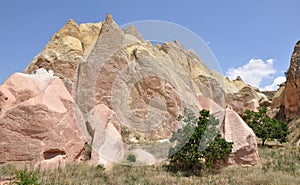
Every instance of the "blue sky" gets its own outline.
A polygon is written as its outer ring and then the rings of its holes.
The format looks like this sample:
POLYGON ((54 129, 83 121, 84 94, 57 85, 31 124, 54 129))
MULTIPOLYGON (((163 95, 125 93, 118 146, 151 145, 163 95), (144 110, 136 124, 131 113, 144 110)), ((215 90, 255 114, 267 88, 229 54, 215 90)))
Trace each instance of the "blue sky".
POLYGON ((298 14, 300 5, 300 1, 296 0, 192 0, 185 1, 173 0, 153 0, 149 1, 135 0, 90 0, 86 1, 78 0, 53 0, 49 1, 33 0, 1 0, 0 5, 0 19, 1 23, 0 36, 0 84, 13 73, 23 71, 32 59, 43 49, 53 34, 59 30, 70 18, 79 23, 90 22, 99 22, 105 18, 106 13, 111 13, 115 21, 120 25, 135 21, 148 20, 156 20, 169 21, 183 26, 194 32, 206 42, 217 58, 224 75, 233 76, 238 74, 244 76, 244 80, 262 88, 273 83, 275 77, 282 76, 288 68, 294 45, 300 38, 300 27, 298 14))

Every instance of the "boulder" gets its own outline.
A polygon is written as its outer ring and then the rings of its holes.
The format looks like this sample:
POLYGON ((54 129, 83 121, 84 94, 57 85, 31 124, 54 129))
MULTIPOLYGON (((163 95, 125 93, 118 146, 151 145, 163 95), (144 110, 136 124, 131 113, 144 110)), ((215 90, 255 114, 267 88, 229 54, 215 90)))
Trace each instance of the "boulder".
POLYGON ((35 166, 40 165, 45 168, 54 167, 81 160, 84 154, 84 148, 85 142, 89 139, 83 137, 84 127, 79 126, 85 123, 80 121, 80 114, 73 101, 71 96, 60 79, 50 74, 45 69, 40 69, 37 73, 32 75, 17 73, 8 78, 0 88, 1 99, 0 136, 0 164, 11 162, 17 165, 29 164, 35 166))
POLYGON ((114 163, 122 160, 124 156, 125 146, 123 143, 121 133, 121 126, 119 121, 115 113, 110 109, 103 104, 99 104, 92 109, 89 114, 87 123, 87 127, 93 139, 92 143, 91 164, 95 165, 99 164, 103 164, 107 169, 111 169, 114 163))
POLYGON ((223 108, 211 99, 199 96, 199 103, 202 108, 210 111, 210 113, 216 117, 219 121, 219 125, 218 127, 222 136, 229 142, 233 142, 233 148, 231 153, 228 159, 228 165, 240 165, 247 166, 254 165, 259 163, 259 158, 256 137, 253 131, 231 107, 227 105, 227 108, 223 108))
POLYGON ((238 165, 247 166, 254 165, 259 163, 259 158, 257 146, 256 137, 253 131, 242 119, 229 105, 226 109, 226 113, 225 120, 223 128, 224 128, 224 137, 227 141, 232 142, 233 142, 233 147, 232 152, 229 157, 228 162, 229 165, 238 165))

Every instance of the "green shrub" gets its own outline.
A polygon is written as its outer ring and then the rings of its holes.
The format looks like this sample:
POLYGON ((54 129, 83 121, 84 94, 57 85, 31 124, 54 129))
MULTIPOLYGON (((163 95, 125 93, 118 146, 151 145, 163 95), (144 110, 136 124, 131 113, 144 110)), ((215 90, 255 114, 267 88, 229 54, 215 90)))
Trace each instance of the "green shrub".
POLYGON ((105 167, 102 165, 100 164, 96 166, 96 169, 100 171, 105 171, 105 167))
POLYGON ((91 144, 85 143, 84 148, 84 161, 90 160, 91 158, 92 152, 92 148, 91 144))
POLYGON ((34 171, 29 171, 25 166, 24 170, 18 170, 16 173, 16 179, 15 184, 20 185, 39 185, 38 181, 39 181, 38 173, 34 171))
POLYGON ((180 171, 193 170, 195 169, 200 170, 203 168, 210 168, 215 166, 219 162, 226 159, 231 152, 233 143, 229 142, 222 138, 218 130, 217 126, 219 122, 214 116, 209 114, 209 111, 205 110, 200 110, 200 116, 196 117, 192 111, 185 109, 184 112, 184 116, 179 117, 185 124, 183 128, 174 133, 170 141, 175 143, 176 145, 169 150, 170 163, 169 168, 174 171, 180 171))
POLYGON ((133 154, 129 154, 127 157, 127 159, 128 161, 133 163, 136 162, 136 156, 133 154))
POLYGON ((267 110, 266 108, 262 108, 258 110, 260 111, 259 112, 249 111, 251 110, 246 110, 245 114, 243 117, 244 121, 252 128, 257 137, 261 138, 262 140, 262 144, 264 147, 266 139, 267 140, 276 140, 280 142, 280 143, 287 142, 287 137, 290 132, 289 129, 288 124, 282 121, 277 120, 273 118, 270 118, 267 114, 267 110))

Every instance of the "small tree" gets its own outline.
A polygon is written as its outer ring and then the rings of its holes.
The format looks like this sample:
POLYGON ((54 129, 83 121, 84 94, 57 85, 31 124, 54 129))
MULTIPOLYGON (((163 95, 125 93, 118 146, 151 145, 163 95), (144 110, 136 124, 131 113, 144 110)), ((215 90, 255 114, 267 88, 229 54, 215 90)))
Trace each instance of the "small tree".
POLYGON ((287 142, 287 137, 290 132, 289 129, 288 124, 282 121, 277 120, 273 118, 270 118, 267 114, 267 110, 266 108, 262 108, 258 110, 260 111, 259 112, 249 111, 251 110, 246 110, 245 114, 243 117, 244 121, 252 128, 257 137, 261 138, 262 140, 262 144, 264 147, 266 139, 267 140, 276 140, 280 142, 280 143, 287 142))
POLYGON ((219 161, 226 159, 231 152, 233 143, 229 142, 222 138, 218 130, 217 126, 219 122, 215 117, 209 114, 209 111, 205 110, 200 110, 200 116, 196 117, 192 111, 185 109, 185 115, 179 117, 185 124, 183 128, 174 133, 170 141, 177 144, 169 150, 170 163, 169 167, 173 170, 187 170, 200 169, 200 170, 204 167, 211 167, 219 161))

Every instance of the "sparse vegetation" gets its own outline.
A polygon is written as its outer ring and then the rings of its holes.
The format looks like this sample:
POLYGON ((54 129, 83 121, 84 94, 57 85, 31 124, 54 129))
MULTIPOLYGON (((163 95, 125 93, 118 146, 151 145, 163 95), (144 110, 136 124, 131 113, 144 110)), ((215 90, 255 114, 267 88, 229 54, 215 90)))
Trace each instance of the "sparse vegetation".
POLYGON ((38 182, 39 178, 38 173, 37 171, 29 170, 28 170, 26 166, 23 170, 17 170, 16 173, 16 178, 14 182, 14 184, 19 185, 39 185, 40 183, 38 182))
POLYGON ((84 150, 84 161, 90 160, 92 152, 92 148, 91 144, 85 143, 84 150))
POLYGON ((262 145, 264 146, 266 141, 269 140, 276 140, 280 142, 280 143, 287 142, 288 138, 288 134, 290 133, 289 129, 288 124, 282 121, 277 120, 273 118, 270 118, 267 114, 267 109, 265 108, 260 108, 258 112, 251 111, 247 109, 243 118, 248 125, 252 128, 257 137, 261 138, 262 140, 262 145))
MULTIPOLYGON (((296 185, 300 184, 300 147, 294 148, 287 144, 280 144, 269 142, 267 147, 259 147, 259 151, 261 159, 261 164, 253 167, 246 167, 234 166, 223 169, 219 171, 203 170, 201 174, 197 176, 193 175, 187 177, 180 173, 175 174, 166 170, 162 165, 135 167, 121 166, 116 166, 110 171, 104 171, 96 167, 90 166, 86 163, 68 165, 62 169, 46 170, 42 171, 34 170, 39 178, 37 183, 44 184, 113 184, 146 184, 150 185, 163 184, 206 184, 217 185, 224 184, 237 185, 241 184, 246 185, 267 185, 271 184, 290 185, 296 185)), ((11 165, 6 165, 0 168, 0 182, 3 181, 14 182, 16 177, 16 168, 11 165)))
MULTIPOLYGON (((10 164, 4 165, 0 167, 0 183, 4 182, 7 184, 29 184, 33 185, 38 184, 150 184, 214 184, 226 184, 235 185, 239 184, 248 185, 257 184, 261 185, 268 184, 277 184, 296 185, 300 184, 300 147, 293 147, 287 143, 285 144, 280 144, 270 141, 267 148, 259 146, 259 152, 261 159, 260 164, 252 167, 233 166, 221 169, 207 168, 205 162, 212 159, 203 157, 207 154, 200 153, 205 160, 200 161, 196 161, 201 167, 206 166, 197 173, 190 173, 188 174, 183 171, 178 171, 175 173, 168 168, 168 162, 151 166, 139 166, 117 165, 111 170, 107 171, 102 165, 90 166, 86 161, 78 164, 70 164, 63 168, 60 166, 55 169, 30 169, 25 167, 21 169, 10 164)), ((197 120, 197 125, 202 125, 199 127, 185 127, 174 135, 174 139, 179 137, 175 137, 180 135, 193 128, 193 137, 180 137, 185 140, 190 144, 192 143, 189 138, 197 139, 198 134, 203 132, 206 124, 210 123, 211 128, 215 128, 214 125, 217 125, 217 121, 213 116, 209 115, 209 111, 201 111, 199 117, 194 116, 193 112, 189 112, 186 116, 181 117, 187 123, 195 123, 191 120, 197 120)), ((214 147, 209 151, 211 153, 221 147, 213 142, 210 145, 214 147)), ((135 154, 129 154, 126 159, 132 162, 136 160, 135 154)), ((217 130, 213 129, 209 133, 213 133, 217 130)), ((217 135, 214 140, 219 137, 217 135)))

